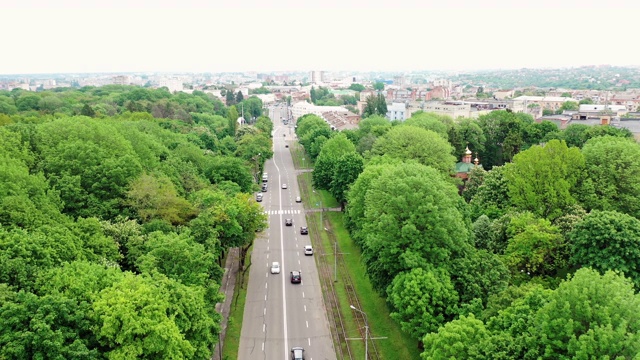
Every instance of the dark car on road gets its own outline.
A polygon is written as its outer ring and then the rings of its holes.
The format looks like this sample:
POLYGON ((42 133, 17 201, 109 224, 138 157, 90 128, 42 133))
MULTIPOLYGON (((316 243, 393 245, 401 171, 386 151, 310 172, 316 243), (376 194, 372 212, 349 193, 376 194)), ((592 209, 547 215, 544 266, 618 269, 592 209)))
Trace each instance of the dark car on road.
POLYGON ((300 234, 304 235, 308 235, 308 228, 306 226, 302 226, 300 229, 300 234))
POLYGON ((298 271, 291 271, 290 273, 291 283, 301 283, 301 273, 298 271))

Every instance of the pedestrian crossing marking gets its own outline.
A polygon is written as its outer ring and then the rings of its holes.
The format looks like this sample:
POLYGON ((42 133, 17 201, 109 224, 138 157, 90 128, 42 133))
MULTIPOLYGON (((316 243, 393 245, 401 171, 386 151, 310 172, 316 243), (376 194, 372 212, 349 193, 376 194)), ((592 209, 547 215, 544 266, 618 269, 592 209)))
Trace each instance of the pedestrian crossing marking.
POLYGON ((300 214, 301 212, 301 210, 271 210, 269 211, 264 211, 265 214, 270 215, 275 215, 292 214, 290 215, 296 214, 300 214))

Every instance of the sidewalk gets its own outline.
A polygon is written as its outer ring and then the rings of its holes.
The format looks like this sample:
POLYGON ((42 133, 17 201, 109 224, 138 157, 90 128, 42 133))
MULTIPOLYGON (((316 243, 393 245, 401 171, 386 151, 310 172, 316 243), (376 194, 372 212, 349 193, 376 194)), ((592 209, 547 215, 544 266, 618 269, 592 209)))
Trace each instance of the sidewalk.
POLYGON ((307 213, 320 212, 340 212, 343 210, 339 207, 334 207, 336 208, 317 208, 305 209, 306 214, 307 213))
POLYGON ((222 350, 226 334, 231 304, 233 298, 237 275, 239 268, 239 248, 230 248, 226 259, 220 292, 224 293, 225 297, 224 302, 216 304, 215 310, 222 315, 221 328, 219 336, 219 342, 216 346, 211 358, 213 360, 222 359, 222 350))

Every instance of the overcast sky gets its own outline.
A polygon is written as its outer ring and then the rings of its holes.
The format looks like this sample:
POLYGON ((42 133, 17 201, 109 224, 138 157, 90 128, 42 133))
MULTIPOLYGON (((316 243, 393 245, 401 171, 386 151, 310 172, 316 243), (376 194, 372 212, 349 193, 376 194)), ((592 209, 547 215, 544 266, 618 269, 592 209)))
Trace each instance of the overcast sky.
POLYGON ((309 70, 343 70, 378 71, 507 69, 527 67, 564 67, 605 64, 620 65, 640 65, 638 45, 640 1, 634 0, 539 0, 535 1, 515 0, 386 0, 225 0, 1 0, 0 22, 3 32, 0 55, 0 74, 70 72, 131 72, 142 71, 197 72, 309 70))

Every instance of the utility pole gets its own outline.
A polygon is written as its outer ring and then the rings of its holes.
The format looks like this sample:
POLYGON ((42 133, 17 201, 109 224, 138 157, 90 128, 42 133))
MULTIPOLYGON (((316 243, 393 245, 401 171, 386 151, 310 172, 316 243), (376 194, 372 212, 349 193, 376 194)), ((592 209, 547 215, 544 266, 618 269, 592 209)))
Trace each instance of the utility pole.
POLYGON ((325 227, 324 230, 328 232, 333 238, 334 246, 334 254, 333 252, 334 258, 334 282, 338 282, 337 275, 337 256, 340 255, 347 255, 351 253, 338 253, 337 248, 337 239, 335 238, 335 234, 333 234, 330 230, 325 227))
POLYGON ((360 310, 354 306, 350 304, 350 308, 354 310, 359 312, 364 315, 365 323, 365 360, 368 360, 368 334, 369 330, 368 321, 366 313, 360 310))

